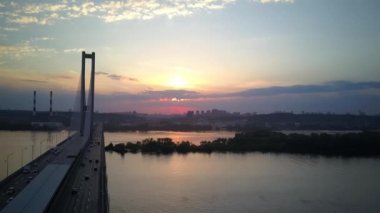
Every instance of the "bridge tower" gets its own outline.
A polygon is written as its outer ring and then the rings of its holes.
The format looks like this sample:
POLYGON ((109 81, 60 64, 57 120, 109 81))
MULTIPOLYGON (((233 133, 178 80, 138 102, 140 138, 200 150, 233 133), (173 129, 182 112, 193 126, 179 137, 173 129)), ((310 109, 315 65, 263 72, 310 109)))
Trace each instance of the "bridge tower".
POLYGON ((80 125, 80 135, 83 136, 86 128, 86 125, 90 125, 89 128, 89 136, 91 139, 92 135, 92 126, 93 122, 94 106, 94 101, 95 67, 95 53, 88 54, 84 51, 82 51, 82 61, 80 91, 81 89, 80 102, 80 118, 81 116, 80 125), (85 78, 85 65, 86 59, 91 59, 91 63, 90 84, 90 88, 88 92, 88 95, 87 106, 86 103, 85 78))

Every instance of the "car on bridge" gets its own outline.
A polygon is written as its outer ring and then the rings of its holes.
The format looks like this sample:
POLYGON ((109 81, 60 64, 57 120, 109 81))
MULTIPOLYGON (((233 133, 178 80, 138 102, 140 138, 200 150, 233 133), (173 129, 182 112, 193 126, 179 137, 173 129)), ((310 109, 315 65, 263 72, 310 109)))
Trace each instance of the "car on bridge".
POLYGON ((73 188, 72 189, 71 194, 74 195, 78 194, 79 190, 80 189, 75 187, 73 188))
POLYGON ((11 195, 15 193, 15 188, 13 187, 9 187, 7 191, 6 192, 7 195, 11 195))
POLYGON ((22 171, 23 174, 29 174, 31 170, 30 165, 28 165, 24 167, 22 171))

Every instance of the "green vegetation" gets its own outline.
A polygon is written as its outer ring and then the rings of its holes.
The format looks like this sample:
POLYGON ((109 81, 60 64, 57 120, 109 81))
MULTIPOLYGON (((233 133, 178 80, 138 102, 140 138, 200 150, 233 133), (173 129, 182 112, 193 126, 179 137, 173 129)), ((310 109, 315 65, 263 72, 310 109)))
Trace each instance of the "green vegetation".
POLYGON ((309 154, 315 155, 336 156, 352 157, 359 156, 380 156, 380 132, 370 132, 339 134, 332 135, 326 134, 314 134, 310 135, 294 134, 286 135, 282 133, 267 131, 251 131, 236 134, 234 138, 220 138, 213 141, 204 141, 197 145, 185 141, 174 143, 171 138, 148 139, 135 143, 127 142, 129 143, 109 144, 106 148, 107 151, 114 151, 123 154, 129 152, 135 153, 139 152, 144 153, 170 154, 175 152, 185 154, 191 152, 209 153, 216 152, 236 152, 240 153, 247 152, 261 152, 284 153, 309 154))

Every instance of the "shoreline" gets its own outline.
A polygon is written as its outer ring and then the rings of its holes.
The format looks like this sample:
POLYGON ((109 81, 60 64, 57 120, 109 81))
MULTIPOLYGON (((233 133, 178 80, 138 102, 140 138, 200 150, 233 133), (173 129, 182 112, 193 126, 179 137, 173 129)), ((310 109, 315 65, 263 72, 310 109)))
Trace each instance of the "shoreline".
POLYGON ((175 142, 170 138, 146 139, 136 142, 119 143, 115 144, 111 143, 105 147, 105 151, 113 151, 121 154, 130 153, 155 154, 170 154, 177 153, 181 154, 194 153, 210 153, 214 152, 221 153, 246 153, 250 152, 273 153, 279 153, 328 156, 345 157, 375 157, 380 156, 380 132, 368 132, 337 134, 331 134, 323 133, 317 134, 313 133, 309 135, 292 133, 286 134, 278 132, 266 131, 249 131, 251 132, 236 133, 234 138, 220 138, 210 141, 202 141, 198 146, 188 141, 175 142))

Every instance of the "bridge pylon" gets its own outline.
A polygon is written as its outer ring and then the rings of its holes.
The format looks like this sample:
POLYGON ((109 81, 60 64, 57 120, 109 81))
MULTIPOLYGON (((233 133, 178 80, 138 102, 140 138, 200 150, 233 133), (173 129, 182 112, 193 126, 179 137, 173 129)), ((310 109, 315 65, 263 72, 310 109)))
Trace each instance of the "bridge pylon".
POLYGON ((88 133, 90 138, 92 137, 93 127, 94 104, 94 98, 95 76, 95 51, 90 54, 89 54, 84 51, 82 51, 82 56, 81 79, 81 84, 80 88, 81 92, 80 99, 80 118, 81 116, 80 125, 80 136, 84 136, 88 135, 84 133, 88 133), (85 69, 86 59, 91 59, 90 85, 87 103, 86 102, 85 78, 85 73, 86 73, 85 69))

